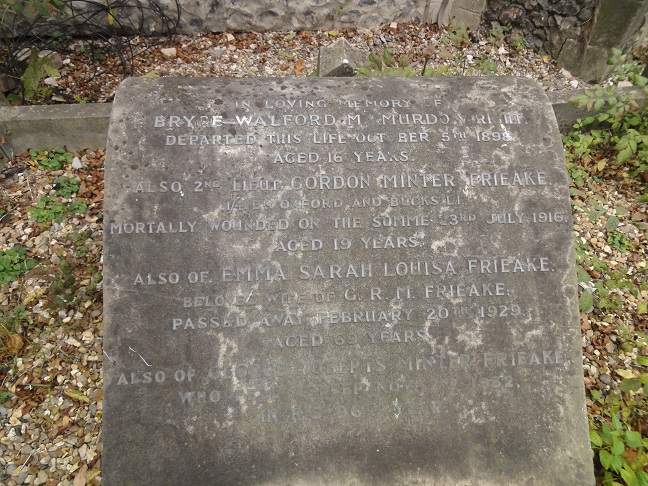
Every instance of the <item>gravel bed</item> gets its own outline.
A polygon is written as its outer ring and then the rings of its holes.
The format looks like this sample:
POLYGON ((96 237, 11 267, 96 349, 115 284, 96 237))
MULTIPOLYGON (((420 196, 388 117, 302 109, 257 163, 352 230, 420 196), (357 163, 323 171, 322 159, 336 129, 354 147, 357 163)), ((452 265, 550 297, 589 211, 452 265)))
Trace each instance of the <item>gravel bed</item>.
POLYGON ((7 171, 0 176, 0 206, 4 211, 0 219, 0 251, 22 246, 37 265, 17 280, 0 285, 0 319, 18 306, 24 306, 26 315, 12 328, 3 320, 0 336, 11 353, 0 357, 0 392, 9 392, 0 408, 0 484, 75 484, 99 484, 100 435, 102 400, 102 314, 101 275, 103 183, 103 151, 81 153, 63 170, 41 171, 28 154, 15 158, 7 171), (81 180, 78 195, 88 205, 85 214, 65 216, 60 222, 38 223, 28 209, 44 196, 53 195, 62 175, 81 180))
MULTIPOLYGON (((102 250, 103 150, 74 153, 75 159, 57 171, 43 171, 28 153, 15 157, 0 179, 0 251, 22 246, 37 265, 13 282, 0 284, 0 319, 18 306, 25 306, 25 314, 10 329, 0 330, 0 337, 11 352, 0 356, 0 432, 0 484, 66 485, 101 484, 102 330, 101 254, 102 250), (84 213, 63 215, 60 222, 37 222, 31 209, 43 196, 54 195, 61 176, 76 178, 81 182, 77 197, 88 205, 84 213)), ((394 25, 373 29, 330 32, 210 34, 191 37, 179 36, 165 45, 154 39, 136 38, 143 50, 136 65, 137 75, 184 76, 307 76, 315 70, 318 48, 344 36, 355 46, 379 53, 387 46, 398 56, 408 54, 416 70, 421 68, 425 52, 432 44, 434 66, 448 65, 450 69, 472 75, 480 60, 487 58, 497 65, 497 75, 524 75, 538 80, 546 90, 574 89, 584 84, 537 52, 525 49, 515 50, 509 44, 496 45, 483 36, 475 36, 472 44, 462 50, 446 44, 443 33, 435 26, 410 24, 394 25)), ((581 313, 585 387, 588 391, 588 413, 597 418, 601 411, 589 392, 595 389, 607 393, 618 388, 623 368, 632 370, 636 356, 648 354, 647 348, 632 345, 636 332, 648 333, 648 318, 637 309, 648 300, 646 278, 648 274, 647 205, 636 202, 641 190, 639 182, 619 173, 602 174, 595 184, 573 186, 574 235, 584 256, 607 261, 608 270, 588 269, 600 278, 613 271, 624 275, 642 290, 635 295, 623 287, 615 291, 621 306, 605 312, 593 308, 581 313), (619 219, 618 230, 628 236, 631 248, 624 252, 607 242, 608 222, 613 215, 619 219)), ((116 69, 97 76, 98 66, 76 57, 67 59, 53 87, 54 101, 110 101, 121 76, 116 69)), ((74 41, 80 47, 85 41, 74 41)))
MULTIPOLYGON (((479 75, 488 74, 532 77, 537 80, 546 91, 573 90, 587 85, 559 67, 549 57, 515 42, 516 36, 512 35, 503 38, 480 32, 471 32, 469 40, 453 41, 449 32, 435 25, 410 23, 394 24, 368 29, 345 29, 337 31, 322 31, 204 34, 192 36, 179 35, 172 38, 135 37, 132 41, 134 56, 134 75, 139 76, 222 77, 257 77, 308 76, 316 71, 319 48, 344 38, 356 47, 370 53, 382 54, 385 48, 390 49, 397 58, 406 55, 417 74, 421 73, 425 58, 429 57, 427 67, 447 75, 479 75)), ((35 100, 41 103, 109 102, 123 76, 123 63, 105 43, 95 46, 93 59, 87 40, 80 39, 71 42, 66 48, 72 54, 63 57, 59 78, 47 78, 46 83, 52 91, 51 95, 35 100)))

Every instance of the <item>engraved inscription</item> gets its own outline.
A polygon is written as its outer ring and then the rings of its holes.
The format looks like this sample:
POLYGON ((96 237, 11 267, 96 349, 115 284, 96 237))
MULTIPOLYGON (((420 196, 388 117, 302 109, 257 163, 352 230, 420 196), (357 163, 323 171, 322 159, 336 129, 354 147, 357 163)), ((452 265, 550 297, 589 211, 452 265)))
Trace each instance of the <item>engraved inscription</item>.
MULTIPOLYGON (((334 483, 365 484, 497 481, 508 477, 517 484, 545 473, 534 468, 538 457, 550 457, 542 466, 560 463, 563 472, 571 468, 545 452, 571 450, 573 444, 555 443, 556 437, 577 437, 571 420, 580 407, 564 400, 580 382, 578 327, 572 328, 578 288, 567 265, 572 250, 571 213, 560 144, 546 111, 536 109, 542 94, 526 80, 495 78, 348 79, 343 84, 324 79, 141 80, 135 95, 116 103, 112 165, 106 164, 105 266, 106 320, 106 440, 107 482, 125 484, 145 475, 158 482, 215 482, 211 470, 219 470, 218 484, 313 482, 315 468, 334 483), (151 455, 142 437, 171 445, 151 455), (123 446, 123 457, 147 457, 135 466, 113 452, 123 446), (533 469, 524 478, 517 473, 521 462, 533 469), (515 444, 514 462, 503 449, 515 444), (406 465, 384 457, 407 457, 406 465), (472 469, 489 472, 477 480, 472 469), (458 463, 464 476, 452 475, 458 463), (477 451, 470 441, 483 440, 477 451), (131 103, 145 96, 149 103, 131 103)), ((563 482, 587 482, 570 477, 563 482)))

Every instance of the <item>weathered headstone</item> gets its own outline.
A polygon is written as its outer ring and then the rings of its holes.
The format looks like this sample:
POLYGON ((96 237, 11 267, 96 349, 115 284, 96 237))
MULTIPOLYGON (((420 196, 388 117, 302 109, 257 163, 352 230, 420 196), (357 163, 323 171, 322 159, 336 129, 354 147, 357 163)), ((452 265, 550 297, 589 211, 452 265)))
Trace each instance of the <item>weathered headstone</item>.
POLYGON ((592 462, 585 415, 568 182, 557 125, 544 93, 530 79, 501 78, 387 79, 134 79, 124 82, 113 107, 106 166, 105 259, 105 375, 103 475, 107 484, 222 484, 226 485, 413 484, 593 484, 592 462))

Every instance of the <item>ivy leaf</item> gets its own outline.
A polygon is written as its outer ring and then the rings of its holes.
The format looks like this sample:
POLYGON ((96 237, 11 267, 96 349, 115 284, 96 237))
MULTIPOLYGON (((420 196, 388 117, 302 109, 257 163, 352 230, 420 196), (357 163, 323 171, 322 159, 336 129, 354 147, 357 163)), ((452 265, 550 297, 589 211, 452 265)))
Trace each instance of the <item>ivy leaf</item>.
POLYGON ((583 269, 582 267, 578 266, 576 270, 577 270, 577 281, 580 283, 587 283, 591 281, 591 278, 588 272, 583 269))
POLYGON ((626 433, 626 442, 629 447, 634 448, 640 448, 642 445, 642 437, 640 433, 636 431, 630 430, 629 429, 626 433))
POLYGON ((640 388, 642 384, 639 378, 631 378, 629 379, 625 379, 620 383, 619 388, 621 391, 627 393, 631 391, 636 391, 640 388))
POLYGON ((39 2, 35 2, 34 7, 35 5, 36 10, 40 15, 44 16, 48 16, 48 12, 43 3, 39 2))
POLYGON ((606 230, 611 231, 615 230, 618 226, 620 222, 619 218, 615 216, 610 216, 612 217, 609 217, 606 223, 606 230))
POLYGON ((648 474, 644 471, 639 471, 636 473, 637 485, 640 486, 648 486, 648 474))
POLYGON ((616 472, 620 472, 622 469, 625 462, 624 458, 619 455, 617 456, 613 456, 613 457, 611 461, 611 466, 616 472))
POLYGON ((636 482, 636 477, 635 473, 631 469, 627 468, 624 467, 620 472, 621 476, 625 482, 629 485, 637 483, 636 482))
POLYGON ((616 438, 613 439, 612 447, 611 451, 614 456, 620 456, 625 451, 625 447, 624 443, 616 438))
POLYGON ((52 64, 50 59, 46 57, 47 61, 43 63, 43 68, 45 72, 48 76, 56 78, 60 77, 60 73, 52 64))
POLYGON ((611 444, 614 436, 611 429, 608 424, 603 424, 601 428, 601 437, 605 444, 611 444))
POLYGON ((599 459, 601 462, 601 467, 602 465, 605 469, 609 470, 611 465, 612 465, 612 454, 611 454, 607 451, 605 449, 601 449, 599 452, 599 459))
POLYGON ((622 150, 621 150, 617 156, 617 162, 622 163, 632 156, 632 151, 630 147, 627 147, 622 150))
MULTIPOLYGON (((614 428, 614 429, 619 430, 622 428, 622 425, 617 415, 615 414, 613 415, 612 416, 612 424, 614 428)), ((621 370, 617 370, 617 372, 619 371, 621 370)))
POLYGON ((601 463, 601 464, 606 470, 610 469, 613 456, 607 451, 603 449, 602 448, 599 452, 599 459, 601 463))
POLYGON ((581 312, 590 313, 593 309, 593 296, 589 290, 584 290, 579 300, 579 308, 581 312))
POLYGON ((601 438, 596 431, 590 431, 589 436, 590 434, 590 440, 592 444, 596 447, 600 447, 604 444, 601 438))

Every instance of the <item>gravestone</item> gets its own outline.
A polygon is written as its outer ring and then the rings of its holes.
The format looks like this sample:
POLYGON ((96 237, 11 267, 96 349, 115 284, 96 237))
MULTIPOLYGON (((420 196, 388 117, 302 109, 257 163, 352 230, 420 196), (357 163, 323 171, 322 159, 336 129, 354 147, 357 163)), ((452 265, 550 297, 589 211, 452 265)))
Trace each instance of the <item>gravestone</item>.
POLYGON ((114 102, 107 152, 105 187, 105 380, 102 472, 105 484, 160 484, 285 485, 594 484, 585 411, 568 181, 558 129, 546 95, 531 79, 499 78, 323 79, 130 79, 123 83, 114 102))

